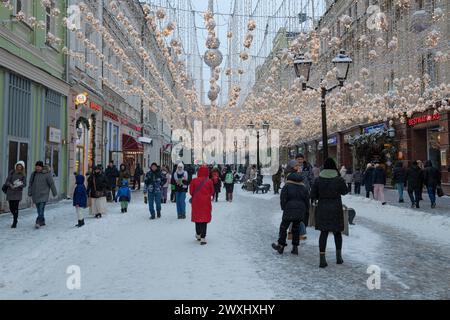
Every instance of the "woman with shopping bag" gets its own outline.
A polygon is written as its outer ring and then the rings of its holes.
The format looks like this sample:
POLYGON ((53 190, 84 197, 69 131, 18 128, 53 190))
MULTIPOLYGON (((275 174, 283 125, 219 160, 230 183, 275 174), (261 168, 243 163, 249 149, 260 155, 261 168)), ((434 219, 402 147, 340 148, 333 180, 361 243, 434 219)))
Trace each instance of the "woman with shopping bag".
POLYGON ((314 213, 315 225, 316 230, 321 230, 319 241, 320 253, 320 267, 323 268, 327 266, 327 263, 325 255, 327 240, 329 232, 333 232, 336 246, 336 261, 338 265, 343 263, 341 252, 342 248, 342 233, 344 230, 344 214, 341 196, 348 193, 348 188, 344 180, 339 173, 336 164, 332 158, 327 158, 324 164, 324 168, 320 173, 319 178, 315 180, 311 192, 311 199, 318 202, 314 213))

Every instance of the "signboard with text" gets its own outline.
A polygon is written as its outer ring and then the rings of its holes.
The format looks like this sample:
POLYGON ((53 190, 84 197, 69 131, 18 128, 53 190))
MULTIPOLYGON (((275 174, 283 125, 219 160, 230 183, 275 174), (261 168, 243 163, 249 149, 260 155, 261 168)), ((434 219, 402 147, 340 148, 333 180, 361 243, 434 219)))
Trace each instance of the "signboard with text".
POLYGON ((414 126, 423 123, 425 123, 438 120, 440 119, 440 115, 438 112, 437 114, 427 115, 425 115, 408 119, 408 125, 410 126, 414 126))

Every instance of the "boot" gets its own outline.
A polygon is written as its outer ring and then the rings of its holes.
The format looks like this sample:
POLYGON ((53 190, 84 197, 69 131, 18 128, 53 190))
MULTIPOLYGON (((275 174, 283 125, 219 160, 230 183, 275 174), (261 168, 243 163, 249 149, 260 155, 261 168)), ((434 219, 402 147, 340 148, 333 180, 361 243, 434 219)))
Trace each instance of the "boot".
POLYGON ((272 248, 277 251, 278 251, 279 254, 283 254, 284 248, 285 247, 279 244, 272 243, 272 248))
POLYGON ((14 214, 13 217, 13 222, 11 226, 11 228, 16 228, 17 226, 18 219, 18 215, 16 214, 14 214))
POLYGON ((78 220, 78 225, 77 223, 76 227, 82 227, 84 224, 84 219, 80 220, 78 220))
POLYGON ((343 261, 341 253, 341 250, 336 250, 336 263, 339 264, 343 264, 344 261, 343 261))
POLYGON ((124 212, 127 213, 127 208, 124 208, 124 212))
POLYGON ((200 243, 200 245, 206 245, 207 243, 205 238, 201 238, 200 243))
POLYGON ((124 213, 124 208, 121 208, 121 213, 124 213))
POLYGON ((161 213, 159 210, 157 213, 157 218, 161 218, 161 213))
POLYGON ((325 255, 325 252, 322 253, 321 251, 320 256, 320 263, 319 267, 322 268, 324 268, 328 266, 325 255))
POLYGON ((292 254, 296 255, 300 254, 298 252, 298 246, 296 245, 294 245, 291 252, 292 254))
POLYGON ((197 241, 201 241, 201 236, 197 234, 196 235, 196 239, 197 241))

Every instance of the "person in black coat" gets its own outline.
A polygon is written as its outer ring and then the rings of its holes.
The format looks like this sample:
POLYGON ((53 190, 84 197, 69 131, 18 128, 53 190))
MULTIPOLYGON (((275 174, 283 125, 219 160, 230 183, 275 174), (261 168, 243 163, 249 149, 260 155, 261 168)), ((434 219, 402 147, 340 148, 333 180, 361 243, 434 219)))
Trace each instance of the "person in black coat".
POLYGON ((419 203, 420 202, 423 185, 423 172, 418 165, 418 161, 414 161, 411 166, 406 172, 405 183, 405 188, 407 185, 408 194, 412 203, 411 206, 412 207, 416 206, 416 208, 420 208, 419 203))
POLYGON ((341 196, 348 193, 348 189, 344 179, 339 174, 335 161, 329 157, 324 164, 324 168, 320 173, 319 177, 315 181, 312 188, 311 195, 311 200, 318 200, 315 217, 316 223, 316 229, 321 231, 319 240, 320 254, 320 267, 323 268, 327 266, 325 255, 327 240, 329 232, 333 232, 336 246, 336 254, 337 264, 343 264, 341 252, 342 248, 342 232, 344 229, 344 216, 341 196))
POLYGON ((144 173, 139 163, 137 163, 136 166, 134 173, 133 180, 133 190, 135 190, 137 183, 138 190, 140 190, 141 186, 141 177, 144 173))
POLYGON ((382 206, 386 204, 384 196, 384 187, 386 183, 386 174, 382 166, 378 163, 376 163, 373 175, 374 197, 374 199, 379 201, 382 202, 382 206))
POLYGON ((364 171, 363 180, 363 185, 365 186, 366 194, 366 198, 369 198, 370 196, 370 192, 372 192, 373 197, 374 195, 374 189, 373 180, 374 170, 375 170, 372 164, 370 162, 367 166, 365 173, 364 171))
POLYGON ((91 200, 91 210, 93 214, 94 214, 96 218, 101 218, 102 214, 106 213, 106 201, 107 181, 105 176, 102 170, 102 165, 97 165, 94 170, 93 174, 89 175, 88 182, 87 193, 91 200))
POLYGON ((297 173, 293 173, 288 176, 287 181, 282 190, 280 196, 280 204, 283 211, 282 221, 280 225, 278 244, 273 243, 272 247, 282 255, 284 248, 286 245, 287 230, 292 222, 292 242, 293 248, 291 253, 298 255, 298 248, 300 237, 300 223, 307 220, 310 200, 309 193, 303 182, 303 178, 297 173))
POLYGON ((431 203, 431 208, 435 208, 436 206, 436 193, 437 185, 438 187, 441 183, 441 173, 437 168, 433 167, 432 163, 429 159, 425 164, 425 167, 423 171, 424 181, 431 203))
POLYGON ((117 179, 119 176, 119 172, 117 168, 114 164, 114 161, 110 161, 109 165, 108 166, 105 171, 105 175, 107 180, 107 188, 108 192, 112 192, 112 197, 114 202, 116 200, 115 197, 116 194, 115 189, 117 185, 117 179))
POLYGON ((393 181, 399 194, 399 202, 402 203, 404 202, 403 193, 404 186, 406 179, 406 170, 403 166, 403 164, 400 160, 396 165, 393 170, 393 181))

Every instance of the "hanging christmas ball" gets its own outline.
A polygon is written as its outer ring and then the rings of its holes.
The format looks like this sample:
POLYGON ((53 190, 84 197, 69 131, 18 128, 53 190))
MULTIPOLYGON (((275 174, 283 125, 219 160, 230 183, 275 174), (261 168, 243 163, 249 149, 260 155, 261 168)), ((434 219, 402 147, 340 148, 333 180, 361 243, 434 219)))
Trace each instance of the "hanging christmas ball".
POLYGON ((297 118, 294 118, 294 123, 296 126, 300 126, 302 122, 300 118, 299 117, 295 117, 297 118))

